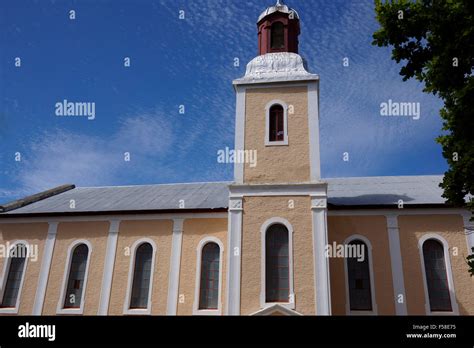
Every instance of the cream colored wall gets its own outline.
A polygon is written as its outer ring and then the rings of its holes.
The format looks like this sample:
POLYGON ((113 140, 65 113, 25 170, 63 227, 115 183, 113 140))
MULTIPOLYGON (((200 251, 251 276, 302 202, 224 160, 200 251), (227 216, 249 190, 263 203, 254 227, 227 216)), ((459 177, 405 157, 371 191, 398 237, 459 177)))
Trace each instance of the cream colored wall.
MULTIPOLYGON (((125 254, 126 247, 130 248, 135 241, 144 238, 152 239, 157 246, 152 291, 152 315, 166 315, 168 291, 173 221, 169 220, 121 221, 119 232, 109 308, 109 315, 122 315, 128 284, 130 257, 125 254)), ((43 315, 55 315, 60 297, 69 246, 78 239, 85 239, 91 243, 92 249, 85 295, 84 315, 96 315, 99 304, 109 226, 109 222, 64 222, 59 223, 45 298, 43 315)), ((185 302, 178 305, 178 314, 192 314, 195 287, 197 246, 201 239, 208 236, 213 236, 219 239, 224 247, 222 277, 222 310, 225 302, 227 227, 227 219, 197 219, 185 220, 184 226, 179 293, 185 295, 185 302)), ((37 261, 28 263, 20 305, 20 314, 28 315, 32 313, 33 306, 48 227, 48 223, 26 223, 24 224, 0 224, 0 243, 12 242, 22 238, 30 243, 39 245, 39 256, 37 261)), ((4 261, 0 257, 0 271, 4 261)))
POLYGON ((227 245, 227 219, 186 219, 184 222, 183 231, 180 274, 179 291, 179 296, 184 302, 178 300, 177 315, 192 315, 195 298, 196 280, 196 275, 197 248, 200 241, 205 238, 211 236, 219 239, 224 247, 222 266, 223 264, 222 274, 221 307, 224 309, 226 298, 225 293, 226 289, 227 245))
POLYGON ((46 292, 43 310, 43 315, 55 315, 60 298, 65 274, 65 268, 68 261, 68 250, 71 244, 80 239, 86 240, 91 244, 92 248, 89 255, 90 259, 87 281, 84 300, 84 315, 96 315, 98 309, 102 279, 109 224, 108 222, 99 221, 97 222, 62 222, 58 224, 56 239, 48 282, 46 292))
POLYGON ((418 242, 423 235, 427 233, 436 233, 443 237, 449 244, 450 252, 450 258, 454 284, 459 310, 461 315, 470 315, 474 314, 474 279, 469 276, 468 269, 465 259, 468 251, 466 239, 463 228, 463 221, 461 215, 419 215, 415 216, 399 216, 400 242, 401 246, 408 314, 417 315, 426 315, 425 304, 427 300, 425 297, 420 255, 418 247, 418 242))
POLYGON ((245 150, 257 150, 257 165, 253 168, 248 164, 244 164, 244 182, 251 183, 306 182, 310 180, 309 142, 307 98, 307 87, 281 87, 277 88, 265 88, 247 89, 246 93, 245 120, 245 150), (288 116, 288 146, 265 146, 266 112, 265 108, 268 102, 275 99, 283 100, 288 105, 293 105, 294 113, 288 116))
POLYGON ((172 236, 173 220, 141 220, 139 221, 122 221, 120 224, 114 270, 109 308, 109 315, 122 315, 128 286, 128 277, 130 269, 130 259, 134 255, 127 255, 126 250, 130 251, 133 244, 138 240, 144 238, 148 238, 154 241, 157 247, 155 258, 151 303, 151 313, 154 315, 165 315, 167 303, 170 260, 172 241, 172 236))
MULTIPOLYGON (((31 315, 32 313, 38 280, 44 248, 44 242, 46 238, 48 230, 48 223, 26 223, 4 224, 0 224, 0 243, 5 244, 8 242, 12 243, 18 240, 25 240, 32 246, 37 245, 38 249, 38 256, 36 261, 28 260, 22 291, 20 296, 19 315, 31 315)), ((5 259, 6 258, 0 257, 0 271, 3 271, 5 259)))
MULTIPOLYGON (((335 243, 342 244, 349 237, 354 234, 358 234, 368 238, 372 245, 372 260, 374 275, 375 299, 377 306, 378 315, 391 315, 395 314, 394 296, 388 236, 385 216, 328 216, 328 240, 329 244, 335 243)), ((345 283, 344 258, 330 258, 331 299, 333 315, 346 315, 346 287, 345 283)))
MULTIPOLYGON (((241 314, 250 314, 260 309, 261 272, 261 240, 260 227, 268 218, 279 217, 287 219, 294 227, 293 242, 294 284, 296 311, 305 314, 314 314, 314 289, 310 201, 309 197, 245 197, 243 204, 241 314), (287 208, 289 199, 294 200, 294 209, 287 208)), ((425 233, 437 233, 448 241, 454 282, 460 314, 474 315, 474 280, 469 275, 465 259, 468 250, 464 233, 462 217, 457 215, 411 215, 399 217, 400 239, 408 315, 425 315, 425 301, 418 241, 425 233)), ((109 309, 109 314, 122 315, 128 281, 130 257, 125 255, 125 248, 144 237, 152 239, 157 244, 152 297, 152 315, 166 314, 173 221, 169 220, 145 220, 141 221, 121 221, 109 309)), ((43 314, 54 315, 59 301, 69 246, 78 239, 88 240, 92 245, 91 260, 85 296, 84 314, 95 315, 98 309, 109 226, 109 222, 61 222, 59 224, 45 299, 43 314)), ((361 234, 371 240, 376 301, 379 314, 395 314, 390 255, 385 216, 328 216, 329 243, 341 243, 352 234, 361 234)), ((192 219, 184 221, 184 227, 179 288, 179 294, 184 295, 184 303, 178 303, 178 315, 190 315, 193 311, 196 275, 197 246, 204 237, 211 236, 218 238, 224 246, 222 281, 222 306, 224 310, 227 269, 227 219, 192 219)), ((24 240, 33 245, 38 245, 39 253, 37 262, 28 261, 21 297, 19 315, 28 315, 32 313, 33 306, 48 227, 47 223, 0 224, 0 243, 24 240)), ((332 311, 334 315, 346 315, 346 306, 344 259, 330 258, 330 268, 332 311)), ((0 257, 0 270, 3 270, 4 259, 0 257)))
POLYGON ((293 266, 295 301, 295 310, 303 314, 315 314, 314 273, 312 245, 312 223, 310 206, 310 198, 300 196, 294 197, 288 196, 286 197, 245 197, 243 201, 243 219, 241 256, 242 260, 241 277, 241 314, 246 315, 251 314, 261 309, 260 304, 261 280, 261 226, 268 218, 279 217, 288 220, 294 229, 293 238, 293 266), (289 209, 289 200, 294 200, 294 209, 289 209))

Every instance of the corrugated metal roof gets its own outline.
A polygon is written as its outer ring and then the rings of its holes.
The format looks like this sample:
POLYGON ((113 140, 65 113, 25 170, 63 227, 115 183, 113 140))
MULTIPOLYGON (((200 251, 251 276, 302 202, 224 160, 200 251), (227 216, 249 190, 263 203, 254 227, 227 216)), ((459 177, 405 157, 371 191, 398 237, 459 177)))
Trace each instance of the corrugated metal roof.
POLYGON ((438 186, 444 176, 438 175, 430 176, 397 176, 375 177, 341 178, 324 179, 328 182, 328 203, 335 205, 382 205, 397 204, 400 199, 403 200, 403 205, 424 204, 444 204, 445 200, 442 196, 443 190, 438 186))
POLYGON ((60 194, 5 213, 9 215, 36 213, 63 213, 128 211, 165 210, 181 209, 180 200, 184 201, 184 209, 211 209, 226 208, 228 204, 228 182, 215 182, 210 183, 167 184, 155 185, 120 186, 100 187, 78 187, 60 194), (73 199, 75 203, 75 209, 70 209, 70 203, 73 199))
MULTIPOLYGON (((94 187, 79 187, 11 211, 0 214, 5 215, 48 213, 74 213, 169 210, 180 209, 180 200, 184 200, 185 209, 220 209, 228 207, 228 185, 232 182, 211 182, 206 183, 171 184, 126 186, 94 187), (71 198, 75 201, 75 209, 69 208, 71 198)), ((443 176, 399 176, 344 178, 333 178, 323 179, 328 185, 328 204, 343 206, 388 205, 398 204, 399 199, 403 200, 404 205, 443 204, 442 189, 438 186, 443 176)))

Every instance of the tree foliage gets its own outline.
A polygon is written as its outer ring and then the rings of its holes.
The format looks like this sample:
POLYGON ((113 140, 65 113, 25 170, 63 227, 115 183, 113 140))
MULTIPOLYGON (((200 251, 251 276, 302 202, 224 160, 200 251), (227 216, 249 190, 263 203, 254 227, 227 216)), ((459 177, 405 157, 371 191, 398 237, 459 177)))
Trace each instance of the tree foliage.
MULTIPOLYGON (((449 167, 440 185, 444 191, 443 196, 449 204, 456 206, 466 206, 474 212, 474 78, 473 74, 474 56, 474 0, 397 0, 387 1, 375 0, 376 16, 381 28, 373 34, 373 45, 392 47, 392 59, 402 65, 400 73, 404 81, 413 78, 424 83, 424 91, 440 97, 444 102, 444 107, 439 111, 443 121, 443 133, 435 140, 442 145, 443 157, 447 160, 449 167)), ((468 260, 470 267, 474 266, 474 257, 468 260)), ((469 271, 474 275, 474 268, 469 271)))
POLYGON ((474 248, 471 248, 472 254, 467 257, 467 263, 469 267, 469 272, 472 278, 473 275, 474 277, 474 248))

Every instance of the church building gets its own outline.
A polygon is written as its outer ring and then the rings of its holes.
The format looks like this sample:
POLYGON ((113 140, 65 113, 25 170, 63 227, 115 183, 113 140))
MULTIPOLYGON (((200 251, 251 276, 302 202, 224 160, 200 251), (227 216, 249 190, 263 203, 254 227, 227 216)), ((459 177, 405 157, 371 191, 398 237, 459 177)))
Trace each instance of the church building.
POLYGON ((439 185, 443 176, 416 176, 321 178, 319 119, 330 115, 319 115, 319 75, 310 73, 299 51, 300 17, 296 11, 279 1, 263 11, 258 18, 258 56, 249 62, 244 76, 233 81, 236 96, 235 151, 257 151, 258 163, 235 162, 233 182, 217 182, 97 187, 62 186, 0 206, 0 315, 437 315, 474 315, 474 280, 470 277, 465 259, 474 244, 470 214, 467 210, 446 205, 439 185))

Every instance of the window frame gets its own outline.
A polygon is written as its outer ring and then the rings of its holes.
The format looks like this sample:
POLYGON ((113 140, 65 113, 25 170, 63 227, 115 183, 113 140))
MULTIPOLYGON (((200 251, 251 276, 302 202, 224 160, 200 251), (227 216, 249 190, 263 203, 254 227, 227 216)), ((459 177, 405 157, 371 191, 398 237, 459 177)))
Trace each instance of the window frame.
POLYGON ((152 239, 148 238, 142 238, 135 241, 132 245, 130 252, 130 262, 128 276, 127 289, 124 304, 123 310, 123 314, 130 315, 150 315, 152 307, 152 300, 153 285, 155 265, 157 249, 156 243, 152 239), (135 266, 136 254, 138 247, 145 243, 149 243, 152 248, 152 258, 150 274, 150 283, 149 287, 147 307, 145 308, 130 308, 131 299, 133 282, 135 266))
MULTIPOLYGON (((22 278, 20 282, 20 286, 18 291, 18 295, 16 300, 15 307, 0 307, 0 314, 18 314, 23 287, 25 281, 30 251, 30 244, 25 240, 17 240, 10 244, 9 252, 19 244, 25 245, 27 252, 25 259, 25 263, 23 267, 22 278)), ((9 269, 10 271, 11 257, 6 257, 3 266, 0 291, 0 301, 3 302, 4 291, 8 277, 9 269)))
POLYGON ((69 245, 67 253, 67 262, 66 262, 62 280, 61 291, 57 305, 56 314, 69 315, 82 315, 84 311, 85 293, 86 295, 88 276, 90 263, 92 251, 92 247, 91 243, 87 240, 80 239, 82 240, 76 240, 69 245), (87 257, 86 268, 84 278, 83 290, 81 296, 81 300, 79 308, 70 308, 64 307, 64 303, 67 290, 66 290, 70 273, 70 269, 72 261, 73 253, 76 247, 81 244, 85 244, 88 248, 88 253, 87 257))
POLYGON ((286 219, 279 217, 272 217, 264 222, 261 226, 260 233, 261 231, 261 280, 260 303, 261 310, 262 309, 278 304, 289 309, 295 309, 295 302, 296 302, 294 290, 293 254, 293 233, 294 231, 292 225, 286 219), (289 274, 289 298, 288 302, 267 302, 266 299, 266 234, 269 228, 276 224, 282 224, 288 229, 288 242, 289 274))
POLYGON ((288 105, 283 101, 278 99, 274 99, 267 103, 265 107, 266 118, 265 125, 265 146, 284 146, 288 145, 288 105), (279 141, 270 141, 270 108, 275 105, 280 105, 283 109, 283 128, 284 132, 283 136, 283 140, 279 141))
POLYGON ((193 308, 193 315, 222 315, 222 281, 223 263, 223 259, 224 247, 222 242, 217 237, 209 236, 200 240, 197 246, 196 252, 197 252, 196 266, 195 285, 195 290, 193 308), (203 248, 209 243, 214 243, 218 245, 219 249, 219 273, 218 296, 218 309, 199 309, 200 290, 201 274, 202 252, 203 248))
POLYGON ((280 52, 285 52, 287 47, 287 41, 286 32, 287 30, 284 22, 278 20, 276 21, 271 23, 268 30, 269 34, 268 42, 269 48, 268 52, 273 52, 271 53, 280 52), (273 34, 274 26, 277 24, 281 24, 282 35, 283 43, 282 47, 278 47, 276 48, 272 47, 273 34))
POLYGON ((346 315, 377 315, 377 307, 375 291, 375 281, 373 265, 372 245, 369 239, 362 235, 358 234, 354 234, 345 239, 343 244, 347 245, 352 242, 358 240, 365 243, 367 249, 368 255, 365 256, 369 258, 368 263, 369 267, 370 285, 371 294, 372 310, 351 310, 350 301, 349 276, 348 265, 348 258, 344 258, 345 289, 346 297, 346 315))
POLYGON ((422 273, 424 293, 425 299, 425 309, 426 315, 459 315, 459 309, 456 297, 450 258, 449 245, 447 241, 442 236, 438 234, 433 232, 429 232, 424 234, 418 241, 418 246, 422 273), (442 245, 444 254, 444 259, 447 276, 449 293, 451 302, 452 311, 432 311, 430 305, 429 300, 429 296, 428 287, 425 270, 425 262, 424 258, 423 249, 424 242, 431 239, 432 239, 438 242, 442 245))

